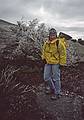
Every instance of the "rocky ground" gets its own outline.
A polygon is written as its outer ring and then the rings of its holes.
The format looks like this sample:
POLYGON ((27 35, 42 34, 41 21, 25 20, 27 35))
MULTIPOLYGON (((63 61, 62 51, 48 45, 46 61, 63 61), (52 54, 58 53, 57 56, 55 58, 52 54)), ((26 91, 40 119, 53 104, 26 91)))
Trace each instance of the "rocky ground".
POLYGON ((84 87, 83 89, 84 83, 84 79, 83 81, 84 76, 82 71, 84 70, 84 63, 79 63, 81 64, 76 64, 73 66, 63 67, 61 70, 62 79, 61 77, 62 85, 62 92, 63 94, 60 99, 56 100, 57 101, 52 101, 50 98, 51 95, 46 95, 45 92, 44 86, 42 83, 39 87, 39 91, 37 95, 38 96, 37 99, 38 97, 38 102, 40 106, 43 110, 48 112, 52 114, 53 114, 55 120, 83 120, 84 118, 84 108, 83 110, 84 104, 84 87))
MULTIPOLYGON (((10 64, 13 68, 18 69, 17 73, 16 71, 14 75, 14 76, 16 79, 12 84, 9 79, 10 84, 7 85, 10 86, 6 89, 10 91, 10 92, 7 93, 9 97, 7 101, 5 102, 6 97, 6 95, 4 101, 0 92, 1 99, 2 99, 0 103, 3 103, 2 107, 1 105, 0 107, 4 109, 0 109, 0 113, 3 113, 3 116, 5 115, 6 116, 5 118, 3 117, 1 115, 2 120, 9 120, 11 119, 16 120, 14 119, 18 120, 22 118, 24 120, 83 120, 84 118, 84 79, 83 81, 84 75, 82 71, 84 70, 84 63, 78 63, 73 66, 62 67, 61 72, 62 78, 61 76, 62 86, 62 90, 63 94, 59 100, 53 101, 50 99, 50 95, 46 95, 45 92, 44 88, 43 75, 43 64, 38 61, 27 61, 27 60, 23 62, 20 59, 19 63, 18 61, 9 61, 5 60, 4 62, 4 66, 1 65, 2 69, 6 67, 6 65, 10 64), (23 93, 25 87, 22 86, 27 86, 26 91, 27 92, 23 93), (11 87, 13 88, 14 86, 14 88, 11 92, 11 87), (20 83, 20 85, 16 85, 19 83, 20 83), (10 96, 11 94, 12 96, 12 97, 10 96), (22 95, 19 94, 21 93, 22 95), (7 107, 10 106, 12 107, 7 107), (10 114, 11 112, 11 116, 10 114), (24 116, 25 114, 25 118, 24 116)), ((7 71, 6 73, 5 71, 5 77, 6 75, 7 71)), ((1 91, 1 86, 0 89, 1 91)))

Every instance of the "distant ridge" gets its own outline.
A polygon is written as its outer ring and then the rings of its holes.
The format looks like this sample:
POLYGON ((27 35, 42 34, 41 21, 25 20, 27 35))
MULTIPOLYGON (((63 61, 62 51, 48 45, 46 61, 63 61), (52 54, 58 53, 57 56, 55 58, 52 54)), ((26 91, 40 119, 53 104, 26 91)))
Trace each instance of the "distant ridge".
POLYGON ((14 25, 15 27, 16 24, 11 23, 7 21, 0 19, 0 25, 14 25))

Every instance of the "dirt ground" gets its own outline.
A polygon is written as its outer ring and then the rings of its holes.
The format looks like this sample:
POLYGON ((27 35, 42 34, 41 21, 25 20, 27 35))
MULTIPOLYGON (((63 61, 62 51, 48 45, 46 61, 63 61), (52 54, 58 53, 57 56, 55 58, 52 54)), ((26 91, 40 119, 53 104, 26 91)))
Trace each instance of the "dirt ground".
MULTIPOLYGON (((14 85, 21 83, 21 85, 20 87, 21 91, 18 92, 18 87, 12 91, 11 93, 10 89, 10 85, 8 88, 12 96, 11 98, 9 93, 7 97, 3 98, 3 97, 0 92, 0 98, 2 98, 1 102, 3 105, 3 106, 0 106, 3 110, 3 112, 1 108, 0 113, 4 114, 1 116, 0 117, 2 117, 2 120, 20 120, 22 117, 22 120, 83 120, 84 118, 84 73, 83 75, 84 67, 84 63, 78 63, 73 66, 67 66, 62 68, 61 71, 61 77, 62 89, 63 95, 58 100, 54 101, 53 102, 50 98, 51 95, 46 95, 45 93, 43 77, 43 67, 42 63, 39 63, 39 61, 24 61, 24 62, 20 60, 20 62, 14 61, 10 62, 9 60, 7 63, 7 59, 4 63, 2 59, 1 70, 6 67, 6 65, 10 64, 11 62, 11 66, 18 69, 19 67, 19 71, 17 71, 14 75, 14 76, 16 79, 14 85), (29 86, 27 92, 20 96, 20 92, 24 92, 21 90, 22 84, 24 86, 29 86), (17 98, 14 94, 14 91, 16 90, 17 92, 17 98), (5 106, 9 106, 7 107, 3 107, 5 104, 5 106), (12 104, 12 110, 10 107, 12 104), (11 115, 9 112, 11 109, 11 115), (8 102, 7 103, 7 99, 8 97, 8 102), (13 101, 18 101, 18 103, 16 102, 13 101), (4 116, 6 116, 4 119, 3 115, 4 116), (6 99, 6 103, 5 101, 6 99), (18 113, 17 111, 18 109, 18 113), (9 113, 9 117, 8 115, 9 113)), ((1 77, 1 73, 0 75, 1 77)))

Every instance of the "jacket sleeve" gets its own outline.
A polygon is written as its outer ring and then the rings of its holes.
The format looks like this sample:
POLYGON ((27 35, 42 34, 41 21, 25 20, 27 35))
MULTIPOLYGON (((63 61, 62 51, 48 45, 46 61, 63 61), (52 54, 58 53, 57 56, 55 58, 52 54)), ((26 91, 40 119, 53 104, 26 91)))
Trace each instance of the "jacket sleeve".
POLYGON ((65 47, 64 43, 60 42, 59 49, 59 61, 60 65, 65 65, 66 63, 66 45, 65 47))

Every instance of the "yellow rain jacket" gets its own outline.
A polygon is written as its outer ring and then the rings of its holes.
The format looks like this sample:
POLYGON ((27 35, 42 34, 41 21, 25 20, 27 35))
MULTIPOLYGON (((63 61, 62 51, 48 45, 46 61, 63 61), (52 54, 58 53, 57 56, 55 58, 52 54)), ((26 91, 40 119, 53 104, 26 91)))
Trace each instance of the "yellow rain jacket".
POLYGON ((43 46, 42 51, 42 59, 45 59, 48 64, 58 64, 62 65, 66 64, 66 47, 64 43, 60 40, 60 37, 59 40, 58 48, 57 49, 57 44, 56 43, 57 39, 54 40, 50 42, 49 40, 46 41, 43 46))

